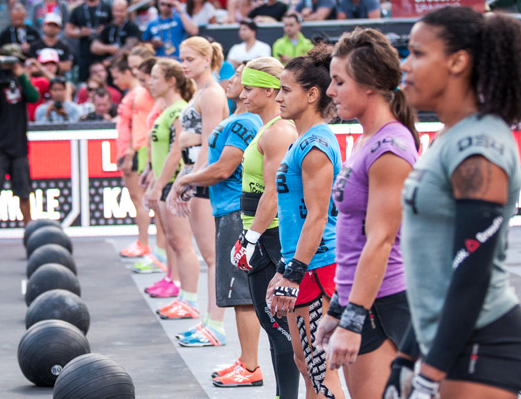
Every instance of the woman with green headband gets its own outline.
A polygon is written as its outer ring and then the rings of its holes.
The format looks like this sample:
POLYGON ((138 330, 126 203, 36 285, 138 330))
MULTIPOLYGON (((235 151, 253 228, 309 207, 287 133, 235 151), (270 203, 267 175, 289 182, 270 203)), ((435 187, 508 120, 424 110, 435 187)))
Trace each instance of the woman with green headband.
POLYGON ((256 313, 261 325, 268 335, 277 385, 277 394, 281 399, 298 398, 299 373, 294 361, 292 345, 286 317, 274 317, 267 312, 266 293, 269 282, 275 274, 277 262, 280 258, 280 244, 278 230, 277 207, 277 197, 275 180, 276 172, 287 149, 297 136, 294 124, 281 119, 279 106, 275 100, 280 88, 280 76, 284 66, 273 57, 262 57, 248 62, 242 73, 243 90, 241 97, 248 111, 260 115, 263 125, 244 153, 241 205, 241 215, 244 230, 231 252, 232 262, 240 269, 248 273, 248 283, 256 313))

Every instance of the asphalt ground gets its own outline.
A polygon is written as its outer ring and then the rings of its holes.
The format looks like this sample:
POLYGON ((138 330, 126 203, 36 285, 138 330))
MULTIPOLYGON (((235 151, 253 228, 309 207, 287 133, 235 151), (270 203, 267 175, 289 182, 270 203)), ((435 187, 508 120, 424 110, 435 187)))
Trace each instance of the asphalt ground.
MULTIPOLYGON (((231 364, 239 355, 239 346, 233 311, 227 309, 224 322, 227 333, 227 345, 220 347, 194 348, 181 348, 173 335, 192 326, 198 322, 190 320, 168 321, 160 320, 154 312, 158 307, 168 303, 171 299, 153 299, 144 293, 143 288, 160 279, 162 274, 139 275, 131 272, 133 261, 121 259, 117 252, 131 242, 130 237, 104 238, 73 238, 74 252, 83 298, 88 306, 91 319, 90 329, 87 335, 92 351, 108 356, 126 369, 133 379, 136 389, 136 397, 141 399, 182 398, 243 399, 246 395, 253 398, 275 398, 275 387, 268 342, 262 330, 259 346, 259 360, 264 376, 264 385, 260 387, 236 388, 217 388, 212 385, 210 374, 215 368, 231 364)), ((25 331, 25 313, 27 308, 21 290, 22 282, 26 277, 26 256, 20 239, 0 241, 0 265, 3 275, 0 279, 0 399, 52 397, 52 388, 37 388, 23 376, 18 365, 17 356, 18 343, 25 331)), ((511 228, 507 265, 512 273, 511 282, 521 297, 521 228, 511 228)), ((206 309, 206 268, 201 261, 199 309, 206 309)), ((304 385, 301 380, 299 397, 305 398, 304 385)))

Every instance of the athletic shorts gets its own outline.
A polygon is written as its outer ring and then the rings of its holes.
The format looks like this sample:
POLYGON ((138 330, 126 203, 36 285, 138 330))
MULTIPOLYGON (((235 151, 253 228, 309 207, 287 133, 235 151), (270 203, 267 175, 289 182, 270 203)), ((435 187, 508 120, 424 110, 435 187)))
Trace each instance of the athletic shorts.
POLYGON ((194 197, 198 198, 209 199, 210 197, 209 193, 209 189, 208 187, 196 186, 196 190, 194 196, 194 197))
POLYGON ((407 329, 410 322, 410 313, 405 291, 399 293, 376 299, 371 308, 363 326, 361 344, 359 352, 360 355, 371 352, 379 348, 386 339, 390 339, 398 348, 407 329))
POLYGON ((146 166, 147 156, 147 147, 140 147, 134 154, 132 161, 132 171, 137 172, 140 174, 143 172, 146 166))
POLYGON ((6 174, 10 175, 11 188, 14 195, 22 199, 28 199, 29 195, 32 191, 32 183, 30 175, 30 169, 28 156, 12 158, 6 154, 0 152, 0 192, 2 189, 6 178, 6 174))
POLYGON ((254 274, 261 271, 270 264, 277 265, 281 257, 281 246, 279 236, 279 231, 278 226, 274 228, 268 229, 260 236, 253 254, 250 260, 250 265, 252 268, 247 274, 254 274))
POLYGON ((516 394, 521 390, 521 307, 517 305, 497 320, 486 326, 473 332, 460 356, 456 360, 454 365, 448 372, 447 379, 474 382, 504 389, 516 394))
POLYGON ((172 187, 173 183, 167 183, 163 189, 162 192, 160 200, 164 202, 165 202, 168 195, 172 187))
POLYGON ((222 307, 229 307, 241 305, 253 305, 250 293, 248 283, 247 273, 240 270, 231 263, 230 253, 243 229, 240 211, 235 211, 220 217, 215 217, 216 229, 216 296, 217 306, 222 307))
POLYGON ((335 289, 335 285, 334 280, 336 268, 336 263, 335 263, 315 269, 310 270, 306 272, 304 277, 299 286, 299 293, 294 307, 302 307, 307 306, 323 295, 324 295, 330 299, 334 293, 335 289))

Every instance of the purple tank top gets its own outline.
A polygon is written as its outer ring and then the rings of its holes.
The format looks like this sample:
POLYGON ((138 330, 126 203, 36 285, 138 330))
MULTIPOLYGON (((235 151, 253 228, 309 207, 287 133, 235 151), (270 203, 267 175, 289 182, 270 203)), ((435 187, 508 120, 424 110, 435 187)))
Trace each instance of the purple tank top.
MULTIPOLYGON (((413 137, 409 130, 399 122, 391 122, 385 125, 359 148, 355 146, 355 150, 344 164, 342 169, 335 182, 333 190, 333 196, 336 206, 339 211, 336 228, 337 245, 336 250, 337 267, 335 280, 339 297, 339 301, 342 306, 347 304, 354 278, 356 267, 366 241, 365 226, 369 186, 368 173, 371 166, 382 154, 390 152, 414 165, 418 156, 413 137)), ((378 293, 377 298, 388 296, 405 290, 405 280, 401 254, 399 246, 400 236, 399 230, 391 250, 384 279, 378 293)))

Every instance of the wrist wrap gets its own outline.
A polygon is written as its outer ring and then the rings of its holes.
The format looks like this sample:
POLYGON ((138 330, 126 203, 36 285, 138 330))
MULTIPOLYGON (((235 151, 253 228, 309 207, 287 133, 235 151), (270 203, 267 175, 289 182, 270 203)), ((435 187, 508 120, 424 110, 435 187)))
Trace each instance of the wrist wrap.
POLYGON ((340 327, 351 331, 356 333, 361 334, 362 330, 368 311, 363 307, 349 302, 346 306, 342 314, 339 325, 340 327))
POLYGON ((294 258, 286 265, 283 275, 284 278, 297 283, 300 284, 304 276, 307 269, 308 265, 294 258))
POLYGON ((329 308, 327 312, 327 314, 339 320, 340 320, 345 307, 340 305, 339 302, 337 291, 336 290, 331 299, 329 308))
POLYGON ((274 295, 275 296, 279 296, 292 297, 296 298, 298 297, 299 289, 295 288, 280 286, 276 287, 275 286, 274 295))

